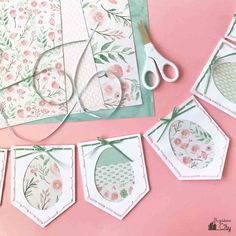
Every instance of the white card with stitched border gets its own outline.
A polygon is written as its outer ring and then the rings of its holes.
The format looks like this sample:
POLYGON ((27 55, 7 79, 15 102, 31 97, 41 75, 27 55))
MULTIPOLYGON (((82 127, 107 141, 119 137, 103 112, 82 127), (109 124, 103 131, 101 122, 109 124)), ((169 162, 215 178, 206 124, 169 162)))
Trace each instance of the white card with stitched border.
MULTIPOLYGON (((36 120, 65 114, 73 108, 77 99, 75 93, 73 96, 73 87, 70 79, 78 75, 77 80, 78 92, 84 91, 81 100, 83 110, 78 104, 72 113, 84 112, 86 110, 94 111, 114 108, 119 105, 123 107, 139 105, 142 103, 134 41, 128 0, 123 0, 118 2, 102 0, 95 1, 63 0, 37 1, 20 0, 12 1, 3 0, 0 7, 0 105, 3 109, 10 125, 15 125, 36 120), (79 68, 79 74, 76 73, 76 67, 89 38, 94 30, 93 37, 82 58, 79 68), (92 75, 101 69, 108 72, 100 78, 96 77, 86 86, 92 75), (69 43, 82 40, 88 40, 83 42, 69 43), (29 78, 23 82, 18 81, 29 78)), ((6 122, 1 117, 0 127, 7 127, 6 122)))
POLYGON ((140 135, 132 135, 128 136, 120 137, 110 139, 83 143, 78 144, 80 164, 82 175, 84 194, 85 200, 106 212, 119 219, 123 219, 149 191, 149 187, 141 139, 140 135))
POLYGON ((4 185, 5 173, 6 169, 7 157, 7 149, 0 149, 0 206, 2 202, 3 189, 4 185))
POLYGON ((71 206, 75 203, 75 154, 74 145, 67 145, 65 146, 20 146, 11 148, 11 200, 12 204, 36 223, 43 227, 47 226, 51 222, 71 206))
POLYGON ((168 115, 155 125, 155 126, 145 133, 145 137, 149 143, 176 177, 178 180, 208 180, 221 179, 229 143, 229 139, 225 134, 204 109, 193 96, 181 105, 174 108, 173 112, 168 115))

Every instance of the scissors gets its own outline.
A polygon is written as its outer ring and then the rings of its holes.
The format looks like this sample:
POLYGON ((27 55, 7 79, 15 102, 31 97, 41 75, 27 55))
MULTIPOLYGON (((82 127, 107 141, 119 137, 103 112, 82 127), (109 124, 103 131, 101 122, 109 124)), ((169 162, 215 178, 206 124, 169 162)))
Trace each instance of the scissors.
POLYGON ((157 88, 159 86, 160 82, 160 75, 167 82, 172 83, 176 82, 179 78, 180 73, 178 68, 174 63, 167 59, 159 53, 152 43, 147 31, 143 22, 139 22, 139 30, 141 34, 144 44, 146 55, 146 60, 144 69, 142 77, 142 83, 144 87, 148 90, 153 90, 157 88), (167 66, 171 67, 174 70, 175 74, 174 78, 171 78, 167 76, 165 72, 165 67, 167 66), (148 85, 147 81, 146 80, 146 76, 148 73, 152 73, 155 77, 155 81, 153 81, 153 85, 152 86, 148 85), (159 76, 158 70, 159 69, 160 74, 159 76))

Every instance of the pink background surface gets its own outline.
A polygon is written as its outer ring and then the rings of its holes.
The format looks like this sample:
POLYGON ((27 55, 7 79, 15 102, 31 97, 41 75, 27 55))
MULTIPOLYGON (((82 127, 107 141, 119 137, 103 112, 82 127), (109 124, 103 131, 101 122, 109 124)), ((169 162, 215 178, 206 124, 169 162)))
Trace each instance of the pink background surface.
MULTIPOLYGON (((0 236, 49 236, 76 235, 88 236, 92 235, 101 236, 122 236, 126 235, 139 236, 147 235, 152 236, 178 236, 221 235, 225 232, 209 232, 206 227, 214 217, 231 219, 232 231, 231 235, 235 235, 236 227, 236 161, 235 157, 236 149, 236 120, 204 102, 199 100, 205 108, 231 139, 230 147, 227 158, 222 181, 190 181, 184 182, 178 181, 148 144, 143 140, 151 192, 142 200, 124 220, 120 221, 84 201, 79 164, 77 159, 77 203, 68 210, 43 230, 10 204, 10 162, 8 165, 2 205, 0 209, 0 236)), ((181 69, 181 80, 175 84, 170 84, 163 82, 155 94, 156 112, 156 117, 150 118, 72 123, 66 123, 61 130, 43 144, 75 144, 80 141, 94 140, 98 136, 111 137, 139 133, 143 133, 156 123, 159 118, 169 113, 173 106, 180 104, 190 96, 190 89, 198 76, 220 38, 224 35, 236 8, 235 0, 149 0, 150 26, 151 35, 154 42, 163 54, 177 63, 181 69)), ((22 126, 16 129, 32 137, 38 137, 51 130, 56 124, 47 125, 22 126)), ((13 145, 29 145, 17 139, 6 129, 0 131, 1 146, 6 147, 13 145)))

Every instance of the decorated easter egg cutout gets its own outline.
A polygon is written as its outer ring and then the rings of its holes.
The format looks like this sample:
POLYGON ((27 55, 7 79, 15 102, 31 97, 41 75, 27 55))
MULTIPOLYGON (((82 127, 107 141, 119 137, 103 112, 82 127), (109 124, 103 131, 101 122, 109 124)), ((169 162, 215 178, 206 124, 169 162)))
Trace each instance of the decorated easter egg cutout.
POLYGON ((135 182, 134 171, 133 172, 132 162, 124 155, 114 148, 112 147, 104 150, 99 157, 95 169, 95 181, 96 187, 101 196, 107 200, 114 202, 118 202, 122 201, 132 194, 135 182))
POLYGON ((213 140, 211 135, 202 128, 202 127, 195 123, 187 120, 175 120, 171 125, 169 131, 169 137, 171 146, 174 153, 176 157, 181 163, 190 168, 196 169, 200 169, 205 168, 213 161, 215 153, 215 148, 213 140))
POLYGON ((42 210, 46 210, 54 206, 59 200, 62 194, 62 190, 63 186, 62 178, 58 164, 50 157, 46 155, 40 155, 31 161, 31 162, 26 170, 24 177, 23 184, 23 192, 26 199, 31 206, 37 209, 42 210))
POLYGON ((213 76, 214 82, 217 88, 224 97, 228 100, 234 103, 236 103, 236 63, 234 62, 226 62, 215 66, 213 72, 213 76))

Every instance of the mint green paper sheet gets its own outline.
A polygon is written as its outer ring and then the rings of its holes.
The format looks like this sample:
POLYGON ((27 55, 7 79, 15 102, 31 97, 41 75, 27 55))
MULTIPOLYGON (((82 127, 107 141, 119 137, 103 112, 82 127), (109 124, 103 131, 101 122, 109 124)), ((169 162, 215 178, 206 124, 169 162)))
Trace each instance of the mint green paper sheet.
MULTIPOLYGON (((149 117, 154 115, 154 111, 153 92, 145 89, 141 83, 141 88, 143 104, 141 105, 122 108, 118 108, 111 116, 111 110, 102 110, 92 113, 102 117, 107 117, 104 119, 132 118, 130 117, 149 117)), ((148 12, 146 0, 129 0, 130 9, 132 21, 134 37, 136 48, 136 52, 138 61, 139 75, 141 75, 145 60, 145 54, 144 47, 138 28, 138 24, 141 20, 148 26, 148 12)), ((95 120, 99 120, 85 113, 78 113, 76 114, 71 114, 66 121, 76 121, 95 120)), ((53 117, 31 122, 29 124, 38 124, 43 123, 58 122, 62 120, 64 116, 59 116, 57 117, 53 117)))

